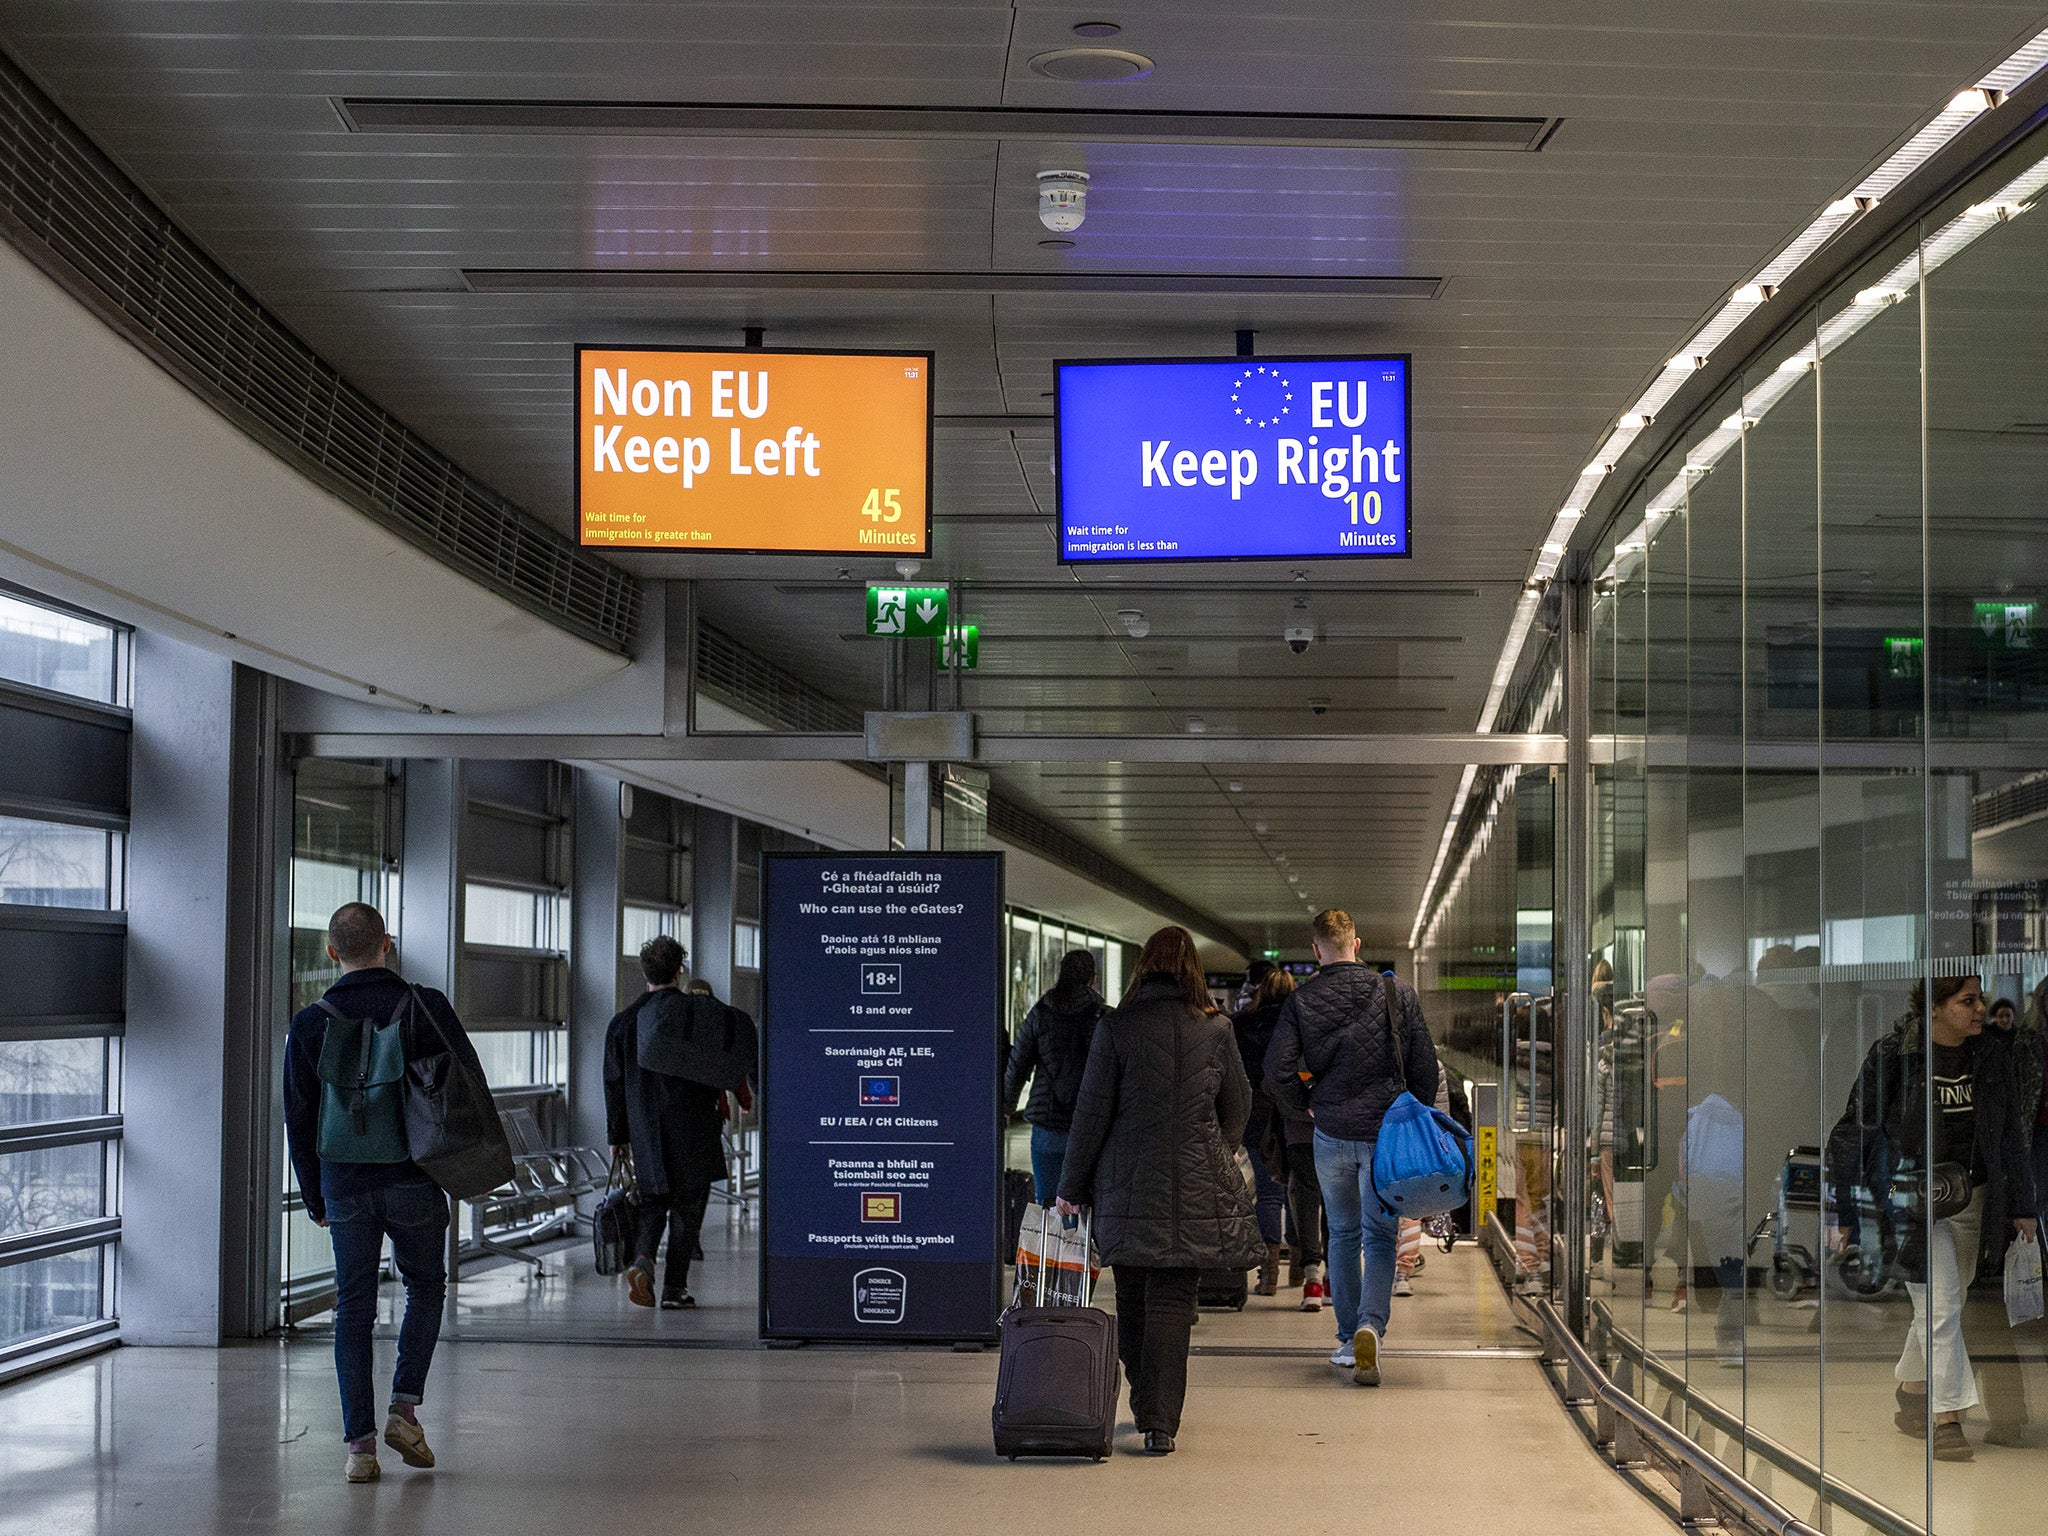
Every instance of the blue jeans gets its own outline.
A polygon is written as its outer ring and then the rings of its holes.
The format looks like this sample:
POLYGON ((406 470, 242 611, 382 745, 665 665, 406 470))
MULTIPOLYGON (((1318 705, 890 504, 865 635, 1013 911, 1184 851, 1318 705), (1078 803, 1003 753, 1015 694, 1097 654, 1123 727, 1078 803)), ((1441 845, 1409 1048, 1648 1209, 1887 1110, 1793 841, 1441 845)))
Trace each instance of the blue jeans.
POLYGON ((1249 1155, 1255 1182, 1255 1216, 1263 1241, 1269 1245, 1278 1245, 1284 1241, 1287 1227, 1287 1186, 1269 1172, 1262 1157, 1254 1150, 1249 1155))
POLYGON ((448 1199, 439 1188, 423 1178, 352 1197, 329 1199, 326 1212, 336 1260, 335 1361, 342 1405, 344 1438, 352 1442, 375 1436, 373 1339, 382 1248, 388 1234, 406 1294, 391 1401, 417 1404, 423 1401, 426 1379, 440 1328, 446 1285, 445 1237, 449 1221, 448 1199))
POLYGON ((1348 1343, 1361 1326, 1370 1326, 1384 1339, 1390 1316, 1398 1231, 1396 1219, 1384 1212, 1371 1185, 1374 1142, 1337 1139, 1317 1130, 1313 1139, 1315 1162, 1329 1227, 1328 1275, 1339 1341, 1348 1343))
POLYGON ((1034 1125, 1029 1133, 1035 1201, 1042 1206, 1050 1206, 1057 1197, 1069 1132, 1057 1131, 1034 1125))

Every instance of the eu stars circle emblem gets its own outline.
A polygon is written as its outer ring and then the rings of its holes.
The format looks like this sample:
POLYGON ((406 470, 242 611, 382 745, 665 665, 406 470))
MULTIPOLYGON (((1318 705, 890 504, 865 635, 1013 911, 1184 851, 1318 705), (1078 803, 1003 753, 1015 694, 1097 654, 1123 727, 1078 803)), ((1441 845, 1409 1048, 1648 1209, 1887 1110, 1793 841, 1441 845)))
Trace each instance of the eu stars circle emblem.
POLYGON ((1247 366, 1232 383, 1230 396, 1234 414, 1246 425, 1261 428, 1277 425, 1291 410, 1292 392, 1290 381, 1273 365, 1247 366))

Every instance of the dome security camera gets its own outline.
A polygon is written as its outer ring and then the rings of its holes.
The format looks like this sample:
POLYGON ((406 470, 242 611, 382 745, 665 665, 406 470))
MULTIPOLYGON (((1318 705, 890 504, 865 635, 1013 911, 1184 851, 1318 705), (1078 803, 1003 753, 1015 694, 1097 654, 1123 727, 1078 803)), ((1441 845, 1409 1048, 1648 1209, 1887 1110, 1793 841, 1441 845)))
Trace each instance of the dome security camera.
POLYGON ((1313 716, 1320 717, 1326 714, 1330 706, 1330 700, 1326 697, 1313 697, 1308 703, 1313 716))
POLYGON ((1117 617, 1131 639, 1143 639, 1149 634, 1150 623, 1142 611, 1134 609, 1119 610, 1117 617))
POLYGON ((1284 630, 1284 638, 1291 652, 1297 655, 1304 654, 1315 640, 1316 635, 1313 625, 1291 625, 1284 630))
POLYGON ((1045 229, 1063 235, 1078 230, 1085 220, 1089 174, 1081 171, 1050 170, 1038 172, 1038 216, 1045 229))

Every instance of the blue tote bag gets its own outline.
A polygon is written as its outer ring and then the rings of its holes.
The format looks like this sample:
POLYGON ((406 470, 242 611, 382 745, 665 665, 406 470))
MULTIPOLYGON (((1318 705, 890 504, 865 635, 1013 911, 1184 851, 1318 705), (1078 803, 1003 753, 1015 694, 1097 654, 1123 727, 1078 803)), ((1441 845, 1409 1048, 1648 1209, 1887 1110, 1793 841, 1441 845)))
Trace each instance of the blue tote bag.
POLYGON ((1469 1202, 1473 1176, 1473 1145, 1463 1128, 1448 1114, 1422 1103, 1407 1088, 1399 1024, 1398 998, 1392 976, 1382 976, 1395 1061, 1403 1088, 1386 1113, 1375 1144, 1372 1171, 1373 1189, 1387 1214, 1419 1220, 1448 1213, 1469 1202))

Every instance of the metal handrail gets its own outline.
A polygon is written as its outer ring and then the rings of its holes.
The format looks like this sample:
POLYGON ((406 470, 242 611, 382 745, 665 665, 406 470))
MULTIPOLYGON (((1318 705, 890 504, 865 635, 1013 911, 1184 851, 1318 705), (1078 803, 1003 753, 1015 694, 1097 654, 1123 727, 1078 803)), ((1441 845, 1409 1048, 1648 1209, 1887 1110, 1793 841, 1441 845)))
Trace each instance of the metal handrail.
POLYGON ((1644 1461, 1676 1471, 1682 1523, 1689 1526, 1714 1517, 1718 1508, 1730 1512, 1753 1529, 1779 1536, 1822 1536, 1816 1528, 1791 1513, 1614 1383, 1573 1333, 1553 1304, 1546 1299, 1533 1303, 1544 1332, 1547 1356, 1561 1357, 1566 1367, 1565 1406, 1596 1409, 1596 1438, 1609 1447, 1617 1470, 1644 1461))
POLYGON ((1633 1359, 1647 1377, 1654 1377, 1668 1390, 1685 1401, 1689 1411, 1723 1434, 1739 1439, 1750 1452, 1799 1481, 1837 1508, 1887 1536, 1928 1536, 1927 1528, 1876 1501, 1835 1474, 1828 1473, 1699 1390, 1680 1371, 1617 1325, 1604 1303, 1599 1309, 1601 1325, 1624 1357, 1633 1359))

